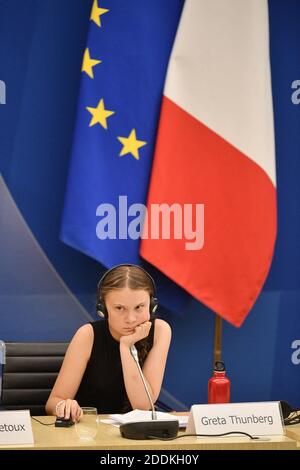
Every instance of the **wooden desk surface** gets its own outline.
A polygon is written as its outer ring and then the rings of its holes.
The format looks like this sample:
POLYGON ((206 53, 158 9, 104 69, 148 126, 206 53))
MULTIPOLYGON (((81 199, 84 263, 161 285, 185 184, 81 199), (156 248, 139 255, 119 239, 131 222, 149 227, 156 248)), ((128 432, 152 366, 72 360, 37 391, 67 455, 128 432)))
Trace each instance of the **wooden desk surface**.
MULTIPOLYGON (((34 445, 0 446, 0 449, 57 450, 131 450, 196 450, 286 450, 297 448, 297 443, 293 438, 285 436, 272 436, 269 441, 251 441, 245 437, 205 438, 187 437, 172 441, 146 440, 131 440, 122 438, 118 428, 104 423, 99 423, 99 427, 97 435, 93 441, 82 441, 77 437, 75 426, 68 428, 59 428, 52 426, 44 426, 32 419, 32 423, 34 438, 34 445)), ((53 416, 42 416, 36 418, 45 423, 54 423, 55 419, 53 416)), ((100 419, 106 417, 99 415, 100 419)))
POLYGON ((297 447, 299 451, 300 449, 300 424, 295 424, 297 425, 286 426, 286 435, 297 442, 297 447))

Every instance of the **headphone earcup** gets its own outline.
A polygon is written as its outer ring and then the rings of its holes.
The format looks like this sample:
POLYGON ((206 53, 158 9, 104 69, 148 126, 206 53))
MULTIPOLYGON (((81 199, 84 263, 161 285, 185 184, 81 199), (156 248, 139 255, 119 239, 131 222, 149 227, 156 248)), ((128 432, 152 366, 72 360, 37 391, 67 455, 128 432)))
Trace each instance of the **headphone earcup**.
POLYGON ((150 314, 155 314, 156 311, 158 307, 158 299, 156 297, 152 297, 150 303, 150 314))
POLYGON ((97 315, 101 317, 102 318, 107 318, 107 312, 106 307, 104 303, 100 301, 100 302, 97 303, 96 307, 96 311, 97 315))

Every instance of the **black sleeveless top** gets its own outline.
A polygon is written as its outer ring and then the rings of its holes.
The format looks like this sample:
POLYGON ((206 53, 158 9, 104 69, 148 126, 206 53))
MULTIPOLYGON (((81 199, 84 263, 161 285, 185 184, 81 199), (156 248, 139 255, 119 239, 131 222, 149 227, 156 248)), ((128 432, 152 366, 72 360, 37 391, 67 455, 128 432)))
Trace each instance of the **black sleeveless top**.
MULTIPOLYGON (((90 358, 75 398, 78 402, 80 406, 89 406, 96 407, 99 413, 103 414, 114 413, 123 413, 132 409, 126 393, 124 381, 119 347, 120 343, 113 338, 109 330, 108 323, 106 319, 89 323, 92 325, 94 333, 94 340, 90 358)), ((153 344, 155 322, 153 321, 148 337, 144 341, 148 352, 152 348, 153 344)), ((136 346, 138 350, 141 342, 137 342, 136 346)))

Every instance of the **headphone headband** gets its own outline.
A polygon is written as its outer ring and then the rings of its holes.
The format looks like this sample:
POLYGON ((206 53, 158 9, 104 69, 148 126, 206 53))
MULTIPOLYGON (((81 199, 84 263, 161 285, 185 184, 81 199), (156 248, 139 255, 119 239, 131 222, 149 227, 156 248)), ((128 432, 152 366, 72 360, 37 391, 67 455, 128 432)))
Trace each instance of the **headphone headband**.
POLYGON ((103 283, 106 278, 111 272, 120 267, 134 267, 140 269, 147 277, 151 282, 153 290, 153 295, 150 296, 150 314, 154 314, 158 306, 156 295, 156 286, 154 281, 151 275, 142 267, 136 264, 124 263, 125 264, 120 264, 113 267, 107 270, 103 275, 99 281, 97 287, 97 292, 98 302, 96 308, 98 315, 102 317, 107 317, 108 316, 106 307, 102 298, 101 292, 103 283))

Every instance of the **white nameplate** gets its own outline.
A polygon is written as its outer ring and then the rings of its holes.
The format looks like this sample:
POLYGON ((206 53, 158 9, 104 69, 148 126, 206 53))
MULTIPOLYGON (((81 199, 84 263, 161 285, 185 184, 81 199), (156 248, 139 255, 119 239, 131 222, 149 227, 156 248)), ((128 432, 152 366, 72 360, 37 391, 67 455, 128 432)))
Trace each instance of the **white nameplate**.
POLYGON ((284 435, 280 402, 259 402, 255 403, 241 403, 194 405, 191 408, 191 413, 186 432, 198 434, 218 434, 236 431, 241 431, 255 436, 280 435, 284 435))
POLYGON ((4 444, 34 444, 31 421, 29 410, 15 410, 13 411, 0 411, 0 446, 4 444))

